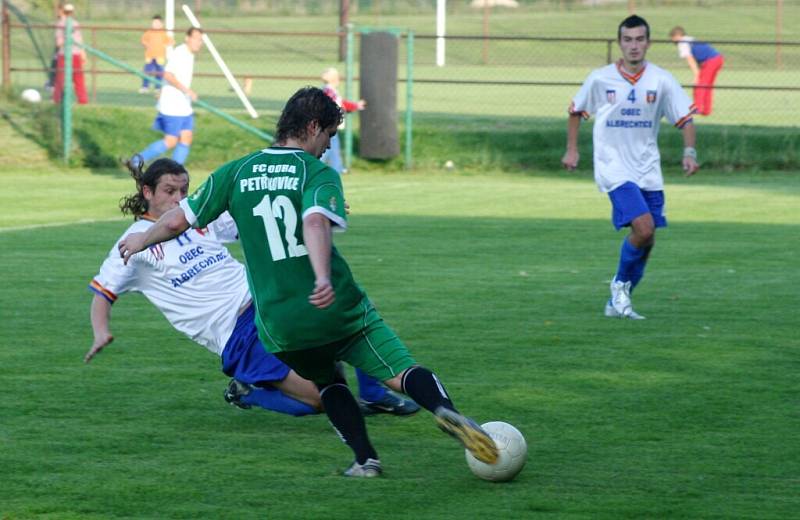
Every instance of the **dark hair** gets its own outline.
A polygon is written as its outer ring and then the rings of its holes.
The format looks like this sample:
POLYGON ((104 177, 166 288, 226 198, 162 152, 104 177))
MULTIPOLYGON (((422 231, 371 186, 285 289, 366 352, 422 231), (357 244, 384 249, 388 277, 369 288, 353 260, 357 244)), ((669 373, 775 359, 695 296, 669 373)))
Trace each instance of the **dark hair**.
POLYGON ((321 89, 309 86, 300 89, 288 100, 278 120, 276 132, 276 142, 282 142, 290 138, 304 140, 307 136, 307 126, 315 120, 323 130, 340 124, 343 117, 343 112, 336 102, 321 89))
POLYGON ((128 161, 126 165, 132 177, 136 182, 137 193, 124 197, 120 201, 120 208, 123 214, 132 214, 137 220, 148 211, 148 203, 143 194, 143 187, 148 186, 154 193, 162 175, 170 174, 177 175, 184 174, 188 175, 187 171, 183 165, 171 159, 163 158, 156 160, 144 171, 142 169, 144 162, 138 154, 128 161))
POLYGON ((197 27, 190 27, 186 32, 186 36, 191 37, 192 35, 195 31, 201 33, 202 35, 203 31, 201 28, 197 27))
POLYGON ((650 38, 650 29, 649 25, 646 20, 636 15, 631 15, 625 19, 621 22, 618 28, 618 41, 621 41, 622 31, 623 27, 628 29, 643 26, 645 27, 647 40, 651 39, 650 38))
POLYGON ((162 20, 162 17, 159 15, 155 15, 151 18, 154 20, 162 20))

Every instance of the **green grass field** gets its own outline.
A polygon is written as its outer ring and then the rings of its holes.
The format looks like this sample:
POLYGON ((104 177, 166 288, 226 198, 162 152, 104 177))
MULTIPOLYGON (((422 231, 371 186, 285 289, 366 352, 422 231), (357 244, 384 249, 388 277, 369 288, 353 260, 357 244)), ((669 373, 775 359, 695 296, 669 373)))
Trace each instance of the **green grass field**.
MULTIPOLYGON (((133 187, 132 181, 116 168, 63 168, 33 141, 35 125, 14 112, 0 127, 4 150, 0 158, 0 263, 3 281, 0 296, 0 519, 243 518, 788 518, 798 515, 800 460, 797 372, 800 368, 800 341, 797 336, 800 274, 800 177, 784 172, 703 171, 689 181, 667 169, 669 227, 661 232, 645 281, 635 295, 636 310, 649 317, 645 322, 625 322, 601 317, 621 238, 608 223, 609 203, 596 191, 587 170, 570 175, 533 167, 523 175, 493 169, 447 174, 424 168, 414 172, 359 170, 343 179, 352 210, 350 230, 335 240, 364 287, 419 361, 435 369, 461 409, 480 421, 503 420, 514 424, 528 437, 528 465, 512 484, 480 482, 468 472, 462 450, 437 430, 427 412, 410 418, 374 417, 367 422, 386 469, 386 478, 368 482, 346 480, 336 473, 350 462, 350 454, 323 417, 292 418, 257 410, 241 411, 223 403, 225 379, 214 356, 177 333, 140 295, 125 295, 114 306, 112 328, 117 340, 89 366, 81 362, 91 340, 87 284, 126 225, 115 206, 133 187)), ((202 181, 216 152, 199 149, 192 184, 202 181)))

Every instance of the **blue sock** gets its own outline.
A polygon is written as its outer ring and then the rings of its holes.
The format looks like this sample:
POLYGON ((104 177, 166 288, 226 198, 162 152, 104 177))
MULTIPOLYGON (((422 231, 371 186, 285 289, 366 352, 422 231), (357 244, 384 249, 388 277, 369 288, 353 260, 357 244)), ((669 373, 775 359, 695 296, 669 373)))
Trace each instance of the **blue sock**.
POLYGON ((645 248, 639 249, 630 244, 626 236, 623 242, 620 253, 620 257, 618 269, 616 276, 617 281, 625 282, 632 281, 632 277, 635 265, 636 265, 645 253, 645 248))
POLYGON ((378 380, 362 371, 359 369, 355 370, 358 381, 359 389, 359 397, 365 401, 374 402, 378 401, 386 394, 387 390, 378 380))
POLYGON ((242 402, 248 404, 258 406, 265 409, 296 416, 300 416, 320 413, 311 406, 295 399, 274 388, 261 388, 257 387, 249 394, 241 398, 242 402))
POLYGON ((635 287, 636 287, 643 277, 645 269, 646 264, 648 260, 651 249, 652 251, 652 246, 648 246, 642 249, 644 252, 639 259, 634 265, 631 270, 631 293, 635 287))
POLYGON ((174 149, 172 156, 172 159, 181 165, 184 164, 189 154, 190 146, 182 143, 178 143, 174 149))
POLYGON ((145 163, 159 156, 168 150, 166 143, 162 140, 159 140, 152 143, 146 147, 143 151, 139 152, 139 154, 145 163))

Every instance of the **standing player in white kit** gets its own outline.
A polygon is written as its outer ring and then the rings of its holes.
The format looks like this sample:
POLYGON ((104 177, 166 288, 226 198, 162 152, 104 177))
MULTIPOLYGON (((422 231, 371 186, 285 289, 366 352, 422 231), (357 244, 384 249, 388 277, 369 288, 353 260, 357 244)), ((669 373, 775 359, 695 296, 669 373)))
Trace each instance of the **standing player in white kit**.
POLYGON ((655 228, 665 227, 663 183, 657 139, 660 121, 664 117, 683 132, 684 149, 682 164, 687 176, 693 175, 698 169, 693 119, 695 108, 672 74, 644 60, 650 44, 650 27, 643 18, 633 15, 622 21, 618 28, 618 41, 623 57, 618 62, 595 70, 590 74, 573 100, 569 110, 567 149, 562 159, 565 169, 574 170, 578 163, 578 132, 581 120, 596 115, 593 131, 595 181, 601 191, 608 194, 612 204, 612 221, 615 228, 630 227, 630 232, 623 241, 617 272, 611 283, 611 296, 605 306, 605 316, 634 319, 644 319, 632 308, 631 293, 643 277, 645 266, 655 242, 655 228))

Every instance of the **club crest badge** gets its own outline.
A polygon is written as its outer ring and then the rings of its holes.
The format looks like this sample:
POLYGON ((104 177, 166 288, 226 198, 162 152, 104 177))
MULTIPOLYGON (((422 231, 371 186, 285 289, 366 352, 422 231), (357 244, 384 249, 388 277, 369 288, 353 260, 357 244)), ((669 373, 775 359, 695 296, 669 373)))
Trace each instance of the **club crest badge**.
POLYGON ((331 196, 329 200, 329 207, 331 211, 335 213, 337 209, 337 204, 336 197, 332 196, 331 196))
POLYGON ((616 99, 616 91, 614 90, 608 89, 610 90, 606 90, 606 95, 608 103, 615 103, 616 99))
POLYGON ((657 91, 655 90, 647 90, 646 95, 646 102, 649 104, 655 103, 657 99, 657 91))

